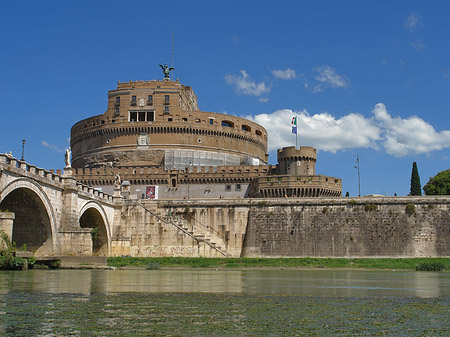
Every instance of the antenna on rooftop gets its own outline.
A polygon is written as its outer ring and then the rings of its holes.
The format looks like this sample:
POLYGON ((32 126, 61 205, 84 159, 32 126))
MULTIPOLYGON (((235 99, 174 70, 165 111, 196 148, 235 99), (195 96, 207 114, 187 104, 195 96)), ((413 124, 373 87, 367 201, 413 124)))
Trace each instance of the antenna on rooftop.
MULTIPOLYGON (((174 68, 174 32, 172 32, 172 63, 171 67, 174 68)), ((172 71, 172 82, 173 80, 173 69, 172 71)))

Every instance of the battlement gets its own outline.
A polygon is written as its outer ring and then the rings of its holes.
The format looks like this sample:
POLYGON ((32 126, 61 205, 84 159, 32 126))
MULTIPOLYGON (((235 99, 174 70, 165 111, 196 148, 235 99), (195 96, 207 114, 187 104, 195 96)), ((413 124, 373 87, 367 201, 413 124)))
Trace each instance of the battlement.
POLYGON ((285 147, 277 151, 278 162, 291 160, 289 161, 297 161, 301 159, 306 159, 316 161, 317 159, 317 151, 315 148, 307 146, 300 147, 299 149, 293 146, 289 147, 285 147))

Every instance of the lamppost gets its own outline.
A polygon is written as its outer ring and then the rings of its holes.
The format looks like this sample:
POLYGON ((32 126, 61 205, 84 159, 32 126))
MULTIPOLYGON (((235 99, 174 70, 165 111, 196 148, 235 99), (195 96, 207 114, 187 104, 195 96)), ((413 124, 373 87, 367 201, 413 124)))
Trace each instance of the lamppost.
POLYGON ((21 161, 24 161, 24 149, 26 141, 24 138, 22 141, 22 154, 21 161))
POLYGON ((353 166, 357 169, 358 177, 358 197, 360 197, 361 196, 360 191, 360 168, 359 161, 359 157, 357 154, 357 162, 356 160, 357 165, 353 166))

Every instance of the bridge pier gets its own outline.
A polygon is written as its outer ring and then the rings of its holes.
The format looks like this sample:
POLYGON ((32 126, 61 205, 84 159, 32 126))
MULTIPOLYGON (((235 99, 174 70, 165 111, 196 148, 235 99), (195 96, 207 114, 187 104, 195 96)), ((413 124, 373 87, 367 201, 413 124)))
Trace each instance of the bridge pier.
POLYGON ((78 227, 79 227, 78 222, 77 206, 78 204, 78 191, 76 179, 73 175, 72 168, 65 167, 62 177, 63 186, 62 195, 62 205, 60 226, 59 231, 71 230, 78 227))
POLYGON ((0 212, 0 230, 5 232, 11 240, 12 237, 13 229, 13 223, 15 218, 15 214, 10 212, 0 212))

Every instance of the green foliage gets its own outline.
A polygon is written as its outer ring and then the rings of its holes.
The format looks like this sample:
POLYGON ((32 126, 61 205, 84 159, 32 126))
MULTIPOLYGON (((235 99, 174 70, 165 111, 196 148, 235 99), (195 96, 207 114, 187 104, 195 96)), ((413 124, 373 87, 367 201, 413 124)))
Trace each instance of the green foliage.
POLYGON ((157 265, 161 268, 176 268, 180 267, 187 268, 269 268, 354 268, 381 269, 404 269, 415 270, 417 265, 424 263, 440 263, 444 265, 450 265, 450 258, 356 258, 352 259, 348 258, 197 258, 175 257, 145 258, 129 257, 109 257, 107 265, 117 267, 141 267, 145 268, 150 264, 157 265))
POLYGON ((328 212, 328 207, 323 207, 322 212, 323 214, 327 214, 328 212))
POLYGON ((365 209, 366 212, 371 211, 376 211, 377 209, 377 205, 373 204, 366 204, 364 209, 365 209))
POLYGON ((349 206, 353 206, 357 205, 357 201, 355 200, 349 200, 348 203, 349 206))
POLYGON ((447 169, 449 170, 439 172, 435 177, 430 178, 430 179, 423 189, 424 189, 426 195, 450 195, 450 169, 447 169))
POLYGON ((411 176, 410 195, 413 196, 420 196, 422 195, 421 188, 420 179, 418 171, 416 162, 413 162, 413 164, 411 176))
POLYGON ((267 205, 269 203, 266 201, 260 201, 256 204, 260 207, 263 207, 267 205))
POLYGON ((160 268, 160 264, 157 262, 152 262, 152 261, 148 263, 145 268, 147 270, 159 270, 160 268))
POLYGON ((430 262, 425 262, 419 263, 416 267, 416 271, 441 271, 445 269, 445 267, 444 263, 440 262, 428 261, 430 262))
POLYGON ((348 190, 345 195, 345 197, 349 197, 350 195, 348 190))
POLYGON ((0 231, 0 269, 5 270, 22 270, 27 262, 27 260, 23 258, 19 257, 15 257, 13 253, 16 249, 15 243, 12 243, 8 235, 4 231, 0 231))
POLYGON ((97 240, 99 237, 99 228, 97 227, 93 228, 92 228, 91 232, 91 236, 93 241, 97 240))
POLYGON ((414 215, 416 212, 415 204, 411 203, 410 203, 408 204, 407 204, 405 208, 405 212, 409 215, 414 215))

